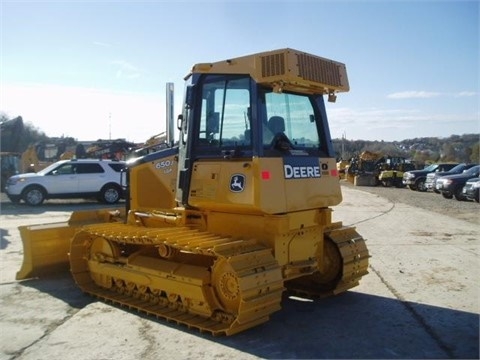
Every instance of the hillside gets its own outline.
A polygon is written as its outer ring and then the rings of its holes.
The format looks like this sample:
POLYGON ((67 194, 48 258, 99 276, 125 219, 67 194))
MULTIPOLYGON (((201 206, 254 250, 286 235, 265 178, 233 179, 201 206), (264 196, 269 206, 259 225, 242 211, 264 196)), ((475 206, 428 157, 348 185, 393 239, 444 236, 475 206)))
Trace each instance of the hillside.
POLYGON ((393 156, 403 156, 421 163, 441 161, 464 162, 479 162, 480 152, 480 134, 465 134, 463 135, 452 135, 447 138, 428 137, 409 139, 394 142, 339 139, 333 139, 333 144, 338 158, 348 159, 365 151, 379 152, 393 156))

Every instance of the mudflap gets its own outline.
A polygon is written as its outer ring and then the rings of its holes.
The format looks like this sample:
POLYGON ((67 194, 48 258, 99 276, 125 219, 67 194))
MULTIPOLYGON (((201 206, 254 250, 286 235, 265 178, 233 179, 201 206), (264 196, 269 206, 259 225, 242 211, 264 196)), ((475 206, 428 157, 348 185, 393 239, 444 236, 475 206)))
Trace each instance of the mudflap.
POLYGON ((125 210, 121 208, 109 208, 104 209, 73 212, 68 221, 62 222, 24 226, 20 226, 19 229, 23 246, 23 262, 21 268, 16 274, 16 280, 21 280, 30 278, 56 274, 69 271, 69 253, 71 240, 76 232, 84 225, 107 222, 123 222, 125 218, 125 210))

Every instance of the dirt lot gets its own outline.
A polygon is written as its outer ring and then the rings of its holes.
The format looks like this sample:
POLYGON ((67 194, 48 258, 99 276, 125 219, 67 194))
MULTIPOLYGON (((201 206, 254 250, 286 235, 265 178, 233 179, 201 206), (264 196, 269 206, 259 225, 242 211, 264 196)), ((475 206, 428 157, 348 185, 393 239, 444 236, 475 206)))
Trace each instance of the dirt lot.
POLYGON ((388 200, 393 204, 400 203, 434 212, 470 222, 480 224, 480 204, 472 201, 458 201, 455 199, 444 199, 441 194, 437 194, 432 191, 425 192, 413 191, 407 188, 381 187, 383 186, 371 187, 366 186, 358 187, 354 187, 350 182, 342 181, 342 186, 355 189, 377 195, 388 200))
POLYGON ((395 359, 479 358, 479 328, 480 298, 479 283, 480 235, 479 204, 445 199, 436 194, 413 192, 407 189, 356 187, 343 183, 344 202, 334 209, 333 219, 356 227, 359 233, 366 238, 371 257, 368 275, 362 278, 359 286, 342 295, 312 302, 300 301, 285 294, 281 310, 273 314, 267 323, 231 337, 213 337, 185 327, 148 317, 129 310, 101 302, 80 292, 68 273, 48 278, 15 281, 15 274, 22 262, 23 252, 17 227, 21 225, 65 221, 73 210, 99 208, 100 203, 85 201, 49 201, 37 208, 12 204, 2 197, 0 220, 0 360, 113 359, 120 360, 141 359, 260 359, 378 358, 395 359))

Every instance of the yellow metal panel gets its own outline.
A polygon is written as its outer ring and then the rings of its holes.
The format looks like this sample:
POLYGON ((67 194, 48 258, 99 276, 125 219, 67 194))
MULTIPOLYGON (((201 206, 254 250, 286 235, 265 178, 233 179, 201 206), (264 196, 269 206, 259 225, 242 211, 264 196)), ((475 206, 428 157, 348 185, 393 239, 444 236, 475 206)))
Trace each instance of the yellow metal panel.
POLYGON ((254 157, 250 160, 234 161, 202 161, 196 162, 193 169, 189 202, 190 205, 204 209, 241 213, 262 214, 275 214, 327 207, 340 203, 342 199, 339 181, 336 170, 336 164, 333 158, 313 160, 317 162, 317 173, 321 175, 315 178, 301 175, 308 170, 300 167, 294 171, 299 174, 297 178, 287 178, 284 162, 284 158, 262 158, 254 157), (243 177, 243 188, 238 191, 231 190, 231 184, 235 182, 235 177, 243 177))
POLYGON ((176 185, 178 166, 175 154, 168 157, 145 163, 134 167, 130 174, 130 182, 138 185, 130 187, 130 205, 132 209, 145 211, 152 210, 172 209, 176 206, 175 197, 176 185))
POLYGON ((73 212, 67 222, 61 222, 46 224, 42 224, 27 226, 20 226, 19 229, 23 245, 23 250, 24 254, 21 268, 16 275, 17 280, 25 279, 46 274, 68 271, 69 267, 69 260, 68 255, 70 248, 70 243, 72 238, 76 232, 82 225, 101 222, 108 222, 117 217, 122 218, 125 212, 121 209, 111 208, 105 209, 73 212))
MULTIPOLYGON (((341 190, 336 170, 336 164, 334 158, 323 158, 318 160, 318 167, 320 171, 320 177, 289 179, 285 179, 285 189, 287 196, 287 205, 288 211, 294 211, 317 208, 322 208, 339 204, 342 200, 341 190)), ((300 177, 306 170, 304 169, 297 169, 300 177)))
POLYGON ((16 275, 16 279, 19 280, 41 275, 46 273, 63 272, 69 269, 68 258, 68 254, 70 245, 70 241, 76 231, 76 227, 71 226, 66 222, 43 225, 23 226, 19 227, 22 240, 24 253, 22 266, 16 275))
POLYGON ((239 57, 213 63, 205 63, 193 65, 192 73, 225 73, 250 74, 257 83, 269 85, 280 92, 284 90, 306 90, 312 93, 328 94, 336 92, 349 92, 349 84, 345 65, 339 62, 292 49, 288 48, 239 57))
POLYGON ((230 211, 242 213, 258 213, 260 212, 254 198, 256 186, 255 187, 254 172, 251 161, 226 161, 219 164, 218 160, 210 162, 208 161, 200 161, 196 163, 193 168, 189 201, 190 205, 204 209, 208 209, 222 211, 230 211), (234 181, 234 176, 243 176, 245 180, 241 191, 231 191, 230 186, 231 181, 234 181))
POLYGON ((225 235, 232 234, 239 237, 253 238, 267 247, 273 250, 275 258, 280 265, 307 263, 322 251, 324 229, 331 224, 331 209, 323 210, 311 210, 279 215, 242 215, 219 212, 210 212, 208 216, 208 231, 214 233, 225 235))

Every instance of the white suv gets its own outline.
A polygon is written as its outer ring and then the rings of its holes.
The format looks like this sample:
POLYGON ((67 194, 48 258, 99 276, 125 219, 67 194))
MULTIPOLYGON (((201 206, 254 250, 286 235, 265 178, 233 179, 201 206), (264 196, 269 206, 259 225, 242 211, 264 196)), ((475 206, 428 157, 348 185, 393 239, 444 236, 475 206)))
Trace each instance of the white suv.
POLYGON ((42 204, 45 199, 58 198, 95 198, 99 201, 109 204, 113 204, 117 202, 124 196, 125 172, 126 163, 122 161, 87 159, 60 160, 37 173, 26 173, 12 176, 8 180, 5 189, 6 194, 13 203, 17 203, 22 200, 29 205, 35 206, 42 204))

